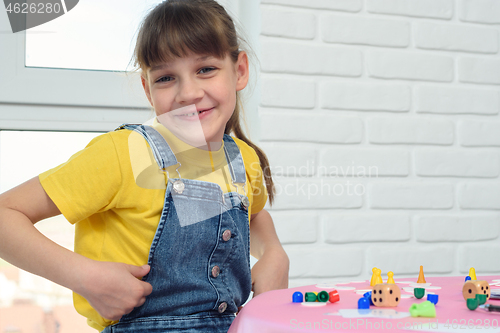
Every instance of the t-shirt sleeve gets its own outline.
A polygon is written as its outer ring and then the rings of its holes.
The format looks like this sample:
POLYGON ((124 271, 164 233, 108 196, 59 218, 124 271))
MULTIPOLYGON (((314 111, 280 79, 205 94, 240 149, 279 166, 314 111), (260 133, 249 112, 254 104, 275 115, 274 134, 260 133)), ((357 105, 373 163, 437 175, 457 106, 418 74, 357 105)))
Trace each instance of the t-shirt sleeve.
POLYGON ((248 179, 249 179, 253 198, 252 202, 251 211, 251 215, 260 212, 264 207, 267 201, 268 195, 265 182, 263 177, 263 173, 258 156, 253 148, 252 148, 242 141, 241 140, 237 140, 238 145, 242 154, 248 179))
POLYGON ((86 148, 76 153, 66 162, 39 175, 39 179, 42 186, 51 199, 70 223, 75 223, 93 214, 107 210, 114 207, 119 196, 121 180, 121 175, 119 159, 112 136, 109 132, 93 139, 86 148))

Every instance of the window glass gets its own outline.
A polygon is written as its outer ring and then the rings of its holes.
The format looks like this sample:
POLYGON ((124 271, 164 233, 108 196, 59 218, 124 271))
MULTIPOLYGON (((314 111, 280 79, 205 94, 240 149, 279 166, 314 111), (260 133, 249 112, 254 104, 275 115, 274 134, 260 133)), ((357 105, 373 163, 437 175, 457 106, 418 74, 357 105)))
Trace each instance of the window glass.
POLYGON ((72 9, 65 14, 51 21, 26 31, 26 67, 35 67, 99 70, 124 71, 133 68, 128 65, 132 55, 137 31, 140 23, 149 10, 162 0, 82 0, 72 9))

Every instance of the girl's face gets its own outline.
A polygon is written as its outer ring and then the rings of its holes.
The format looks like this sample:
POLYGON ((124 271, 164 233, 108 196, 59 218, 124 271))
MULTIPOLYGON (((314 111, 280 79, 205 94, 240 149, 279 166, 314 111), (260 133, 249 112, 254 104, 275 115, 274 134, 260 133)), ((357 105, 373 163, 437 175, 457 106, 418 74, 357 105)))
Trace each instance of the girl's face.
POLYGON ((223 137, 225 126, 234 111, 236 103, 236 92, 242 90, 248 83, 248 59, 245 52, 240 52, 238 59, 235 64, 229 55, 222 59, 207 55, 202 55, 191 53, 187 57, 176 58, 171 61, 158 64, 147 70, 146 74, 142 78, 142 83, 148 99, 155 110, 158 120, 180 139, 193 146, 213 150, 219 149, 223 137))

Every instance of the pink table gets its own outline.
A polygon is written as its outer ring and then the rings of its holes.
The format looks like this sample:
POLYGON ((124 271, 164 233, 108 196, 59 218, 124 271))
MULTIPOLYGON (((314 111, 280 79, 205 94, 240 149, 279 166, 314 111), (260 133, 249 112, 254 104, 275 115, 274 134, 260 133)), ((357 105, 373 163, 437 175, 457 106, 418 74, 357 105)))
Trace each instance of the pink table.
MULTIPOLYGON (((328 303, 323 306, 308 306, 298 303, 292 303, 292 296, 295 291, 306 292, 325 290, 329 292, 333 289, 317 288, 315 285, 267 292, 254 298, 242 309, 227 333, 279 333, 303 331, 312 332, 321 332, 337 330, 375 331, 391 331, 420 325, 421 330, 439 332, 461 332, 475 330, 479 332, 500 332, 500 313, 484 311, 478 308, 474 312, 468 309, 462 295, 462 287, 464 283, 464 277, 459 277, 426 277, 426 282, 441 289, 427 291, 439 295, 435 318, 410 317, 389 319, 387 315, 393 314, 397 316, 396 312, 408 312, 411 305, 415 303, 420 303, 426 300, 426 295, 423 299, 409 298, 402 298, 397 307, 385 308, 370 306, 370 310, 377 312, 382 309, 390 310, 382 312, 385 318, 373 317, 355 317, 351 318, 343 317, 341 313, 357 313, 357 302, 362 295, 356 294, 357 290, 370 289, 369 282, 359 283, 337 284, 338 287, 356 287, 356 290, 339 290, 340 301, 335 303, 328 303)), ((402 289, 408 285, 397 281, 416 281, 417 279, 403 279, 395 279, 401 290, 402 296, 411 294, 402 289)), ((478 276, 478 280, 485 280, 492 284, 496 284, 493 280, 500 279, 500 276, 478 276)), ((500 305, 500 300, 488 300, 489 304, 500 305)), ((500 286, 491 285, 491 289, 500 289, 500 286)))

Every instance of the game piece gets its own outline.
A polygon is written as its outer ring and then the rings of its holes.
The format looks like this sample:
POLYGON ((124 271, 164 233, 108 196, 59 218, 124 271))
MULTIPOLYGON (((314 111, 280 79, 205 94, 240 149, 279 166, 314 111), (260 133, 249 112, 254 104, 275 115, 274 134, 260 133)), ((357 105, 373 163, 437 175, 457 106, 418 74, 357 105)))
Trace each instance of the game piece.
POLYGON ((305 302, 316 302, 317 300, 317 295, 313 292, 306 292, 305 295, 305 302))
POLYGON ((487 295, 483 294, 476 294, 475 298, 478 300, 479 305, 481 305, 485 303, 486 303, 487 297, 487 295))
POLYGON ((469 275, 471 279, 471 280, 475 281, 473 280, 477 280, 476 273, 475 274, 475 270, 472 266, 469 270, 469 275))
POLYGON ((470 310, 474 310, 478 307, 479 303, 478 299, 476 298, 469 298, 466 300, 467 308, 470 310))
POLYGON ((334 303, 340 300, 339 294, 337 290, 333 289, 335 290, 329 292, 329 301, 332 303, 334 303))
POLYGON ((395 282, 393 278, 394 273, 391 271, 390 270, 387 274, 388 276, 387 283, 390 284, 395 284, 395 282))
POLYGON ((382 283, 383 284, 378 284, 373 287, 372 295, 371 298, 374 305, 380 307, 392 307, 397 306, 399 302, 401 297, 401 293, 400 289, 396 284, 392 284, 382 283))
POLYGON ((363 294, 363 297, 368 298, 370 302, 370 305, 374 305, 374 303, 373 303, 371 298, 372 292, 370 291, 371 292, 367 292, 363 294))
POLYGON ((328 292, 324 291, 322 291, 318 293, 317 298, 319 302, 327 302, 329 300, 329 296, 328 292))
POLYGON ((465 281, 466 282, 471 280, 471 277, 470 276, 466 276, 465 281))
POLYGON ((363 297, 358 300, 358 309, 369 309, 370 303, 370 302, 367 297, 363 297))
POLYGON ((485 294, 487 297, 487 301, 490 297, 490 290, 488 282, 483 280, 474 280, 476 281, 471 280, 466 282, 463 287, 462 293, 465 300, 471 298, 475 298, 476 293, 477 294, 485 294))
POLYGON ((424 276, 423 267, 421 264, 420 269, 419 276, 417 282, 418 283, 426 283, 425 277, 424 276))
POLYGON ((410 313, 412 317, 436 317, 436 312, 434 304, 429 301, 425 301, 419 304, 412 304, 409 310, 410 313))
POLYGON ((438 295, 434 294, 427 294, 427 300, 434 304, 435 305, 437 304, 439 299, 438 295))
POLYGON ((302 303, 303 301, 303 294, 301 292, 297 291, 296 293, 295 291, 292 297, 293 304, 294 303, 302 303))
POLYGON ((372 275, 370 283, 370 287, 371 286, 373 287, 376 283, 375 284, 376 278, 376 273, 378 269, 375 267, 373 268, 372 269, 372 275))
POLYGON ((375 279, 375 285, 378 284, 384 283, 383 282, 383 280, 381 276, 381 269, 377 269, 375 279))
POLYGON ((425 289, 423 288, 414 288, 414 295, 417 299, 421 299, 425 294, 425 289))

